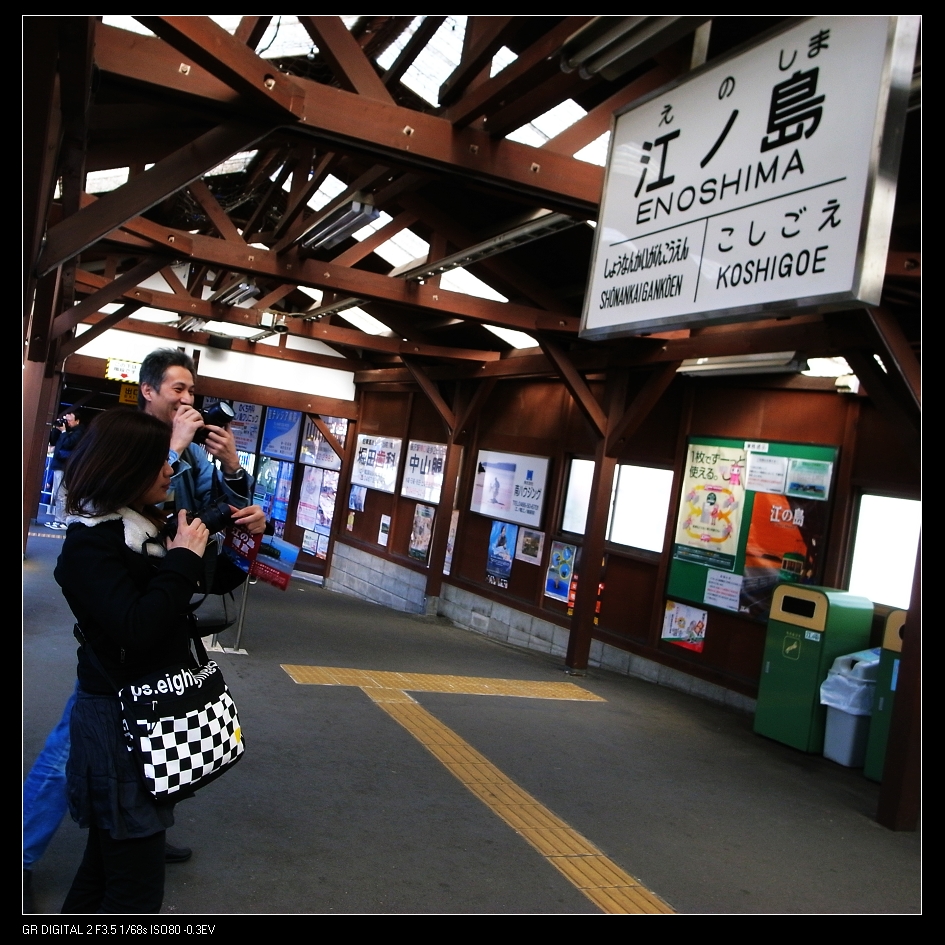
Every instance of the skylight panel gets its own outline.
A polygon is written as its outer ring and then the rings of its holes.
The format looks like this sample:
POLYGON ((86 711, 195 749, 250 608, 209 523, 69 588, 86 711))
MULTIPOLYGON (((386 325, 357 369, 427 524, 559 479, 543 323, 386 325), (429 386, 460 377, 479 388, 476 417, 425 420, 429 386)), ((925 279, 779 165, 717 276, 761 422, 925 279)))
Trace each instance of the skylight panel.
POLYGON ((121 186, 129 180, 129 167, 96 171, 88 172, 86 176, 86 192, 92 194, 102 193, 111 191, 121 186))
MULTIPOLYGON (((329 174, 322 183, 315 193, 309 200, 307 204, 311 209, 318 210, 324 207, 332 200, 347 189, 347 185, 334 176, 329 174)), ((278 170, 274 174, 278 175, 278 170)))
POLYGON ((102 20, 103 24, 109 26, 129 31, 143 35, 152 36, 156 35, 152 31, 145 27, 132 16, 122 15, 105 15, 102 20))
POLYGON ((391 333, 390 329, 377 319, 372 316, 358 307, 354 307, 346 310, 339 313, 339 317, 343 318, 365 333, 377 336, 391 333))
POLYGON ((373 251, 382 258, 396 268, 418 259, 425 259, 429 253, 429 244, 408 229, 404 229, 392 237, 373 251))
POLYGON ((600 166, 605 166, 606 164, 610 138, 610 132, 609 130, 580 150, 573 155, 574 158, 588 163, 600 166))
POLYGON ((358 242, 362 241, 372 234, 386 225, 392 220, 392 217, 384 211, 380 211, 378 218, 363 227, 351 235, 358 242))
POLYGON ((508 299, 479 278, 463 269, 454 269, 443 274, 440 279, 440 285, 443 289, 500 302, 507 302, 508 299))
POLYGON ((250 151, 239 152, 221 163, 206 173, 204 176, 208 177, 245 171, 252 160, 258 152, 258 148, 250 151))
POLYGON ((438 105, 439 88, 460 62, 467 16, 446 17, 447 18, 405 73, 402 79, 402 83, 431 104, 438 105))
POLYGON ((483 327, 503 340, 516 349, 521 349, 537 347, 538 343, 534 338, 526 333, 516 330, 503 327, 484 324, 483 327))
POLYGON ((586 114, 586 110, 572 100, 568 99, 507 135, 507 139, 534 146, 540 146, 572 125, 586 114))
POLYGON ((411 24, 398 37, 392 44, 390 44, 376 60, 377 64, 384 70, 390 69, 400 53, 407 44, 410 39, 426 18, 425 16, 415 16, 411 24))
POLYGON ((507 47, 503 45, 493 57, 490 68, 490 78, 496 75, 516 60, 519 57, 507 47))

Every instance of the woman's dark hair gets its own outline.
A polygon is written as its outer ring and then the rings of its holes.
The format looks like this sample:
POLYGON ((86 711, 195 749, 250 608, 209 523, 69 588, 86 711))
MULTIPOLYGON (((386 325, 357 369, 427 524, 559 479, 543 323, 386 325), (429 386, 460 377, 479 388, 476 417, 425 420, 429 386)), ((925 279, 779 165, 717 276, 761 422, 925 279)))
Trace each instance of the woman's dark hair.
POLYGON ((107 514, 132 504, 153 484, 168 457, 171 429, 165 422, 132 408, 119 407, 107 411, 96 417, 70 457, 62 482, 67 492, 67 510, 72 513, 107 514))

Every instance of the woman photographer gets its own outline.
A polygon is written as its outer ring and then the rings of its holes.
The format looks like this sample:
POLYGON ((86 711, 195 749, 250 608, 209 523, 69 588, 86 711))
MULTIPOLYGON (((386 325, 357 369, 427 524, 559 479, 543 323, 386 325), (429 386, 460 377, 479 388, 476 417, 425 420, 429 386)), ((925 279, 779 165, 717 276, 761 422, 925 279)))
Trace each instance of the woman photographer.
POLYGON ((75 820, 90 831, 85 854, 62 909, 63 913, 158 913, 163 900, 165 829, 173 824, 173 803, 157 803, 144 786, 133 755, 125 748, 117 689, 149 672, 171 664, 196 665, 190 652, 191 621, 188 606, 200 575, 209 532, 199 518, 190 523, 181 510, 174 539, 162 537, 163 516, 154 508, 166 499, 171 475, 168 457, 171 429, 162 421, 135 410, 120 408, 103 413, 94 421, 73 454, 65 474, 68 533, 54 574, 86 642, 78 651, 78 694, 71 721, 72 748, 67 770, 70 811, 75 820))

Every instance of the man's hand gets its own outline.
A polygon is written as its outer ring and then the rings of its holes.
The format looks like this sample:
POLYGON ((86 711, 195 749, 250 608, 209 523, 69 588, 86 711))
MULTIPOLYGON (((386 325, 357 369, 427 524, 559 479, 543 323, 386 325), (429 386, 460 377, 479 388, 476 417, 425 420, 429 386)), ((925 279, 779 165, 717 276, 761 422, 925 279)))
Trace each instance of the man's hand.
POLYGON ((231 511, 234 524, 254 535, 263 533, 266 526, 266 519, 264 511, 257 505, 252 505, 245 508, 240 509, 230 506, 231 511))
POLYGON ((202 416, 193 406, 180 405, 174 414, 172 428, 170 448, 179 455, 190 445, 197 430, 204 425, 202 416))
POLYGON ((240 468, 235 441, 232 433, 228 428, 211 425, 206 425, 207 437, 204 445, 207 451, 216 459, 220 460, 224 474, 231 476, 236 475, 240 468))

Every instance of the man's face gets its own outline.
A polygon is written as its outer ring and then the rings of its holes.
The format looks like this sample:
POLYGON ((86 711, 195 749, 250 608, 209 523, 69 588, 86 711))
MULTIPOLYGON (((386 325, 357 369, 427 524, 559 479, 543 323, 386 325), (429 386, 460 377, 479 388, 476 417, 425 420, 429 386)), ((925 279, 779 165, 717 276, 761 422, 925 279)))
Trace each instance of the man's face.
POLYGON ((63 415, 63 418, 66 424, 70 429, 75 427, 77 425, 78 421, 74 413, 69 412, 63 415))
POLYGON ((169 424, 173 423, 174 416, 180 406, 194 406, 194 380, 192 374, 186 368, 179 366, 172 366, 167 369, 158 390, 147 384, 141 384, 141 392, 146 401, 145 412, 169 424))

